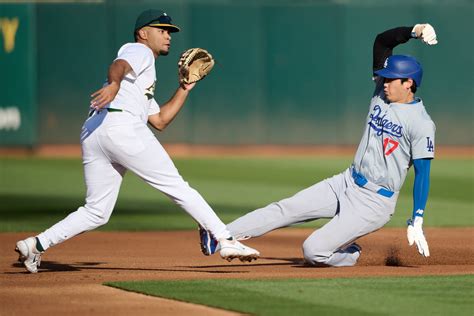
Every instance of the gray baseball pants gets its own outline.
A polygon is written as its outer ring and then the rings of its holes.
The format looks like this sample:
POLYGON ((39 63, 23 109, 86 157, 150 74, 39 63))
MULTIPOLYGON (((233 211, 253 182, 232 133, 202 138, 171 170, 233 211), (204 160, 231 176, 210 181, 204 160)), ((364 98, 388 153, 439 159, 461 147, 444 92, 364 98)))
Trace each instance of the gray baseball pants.
POLYGON ((389 221, 394 211, 398 196, 398 192, 391 197, 387 197, 355 184, 350 169, 320 182, 299 192, 293 196, 271 204, 251 212, 226 225, 231 234, 237 238, 245 238, 261 236, 273 230, 295 224, 323 218, 332 218, 329 222, 309 236, 303 244, 303 252, 306 262, 313 265, 325 265, 338 267, 355 265, 360 255, 360 251, 354 251, 353 247, 346 247, 360 237, 380 229, 389 221))

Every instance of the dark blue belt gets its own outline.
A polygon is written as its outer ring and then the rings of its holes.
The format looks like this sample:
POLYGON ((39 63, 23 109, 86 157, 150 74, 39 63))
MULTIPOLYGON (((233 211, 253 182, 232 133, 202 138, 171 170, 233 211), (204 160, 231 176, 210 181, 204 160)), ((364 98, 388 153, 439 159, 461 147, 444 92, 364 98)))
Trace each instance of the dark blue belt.
POLYGON ((354 181, 359 187, 363 187, 368 189, 381 195, 387 197, 392 197, 394 193, 395 192, 386 189, 370 182, 362 175, 361 174, 356 172, 354 168, 352 168, 352 176, 354 180, 354 181))
MULTIPOLYGON (((108 108, 104 108, 104 110, 107 110, 109 112, 120 112, 124 111, 122 109, 108 108)), ((91 111, 90 109, 88 117, 92 116, 93 113, 97 111, 101 111, 99 110, 97 110, 93 108, 91 108, 91 111)))

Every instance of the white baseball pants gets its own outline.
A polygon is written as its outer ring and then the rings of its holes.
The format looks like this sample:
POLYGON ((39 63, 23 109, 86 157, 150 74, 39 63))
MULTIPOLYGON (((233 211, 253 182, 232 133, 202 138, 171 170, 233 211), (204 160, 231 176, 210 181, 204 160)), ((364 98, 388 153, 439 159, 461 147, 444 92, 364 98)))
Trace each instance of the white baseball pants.
POLYGON ((323 218, 332 218, 329 222, 309 236, 303 244, 303 252, 306 262, 315 265, 344 266, 351 266, 355 265, 360 255, 359 251, 352 249, 346 251, 344 247, 352 243, 358 238, 381 228, 389 221, 395 209, 398 193, 389 198, 355 185, 349 169, 340 174, 322 181, 297 193, 293 196, 246 214, 227 225, 230 233, 238 239, 259 236, 276 229, 291 225, 323 218))
POLYGON ((167 153, 148 127, 139 118, 125 112, 110 112, 103 110, 99 113, 93 114, 85 123, 82 129, 81 138, 84 172, 87 191, 85 205, 80 207, 61 221, 37 236, 44 249, 58 244, 83 232, 92 230, 107 223, 115 206, 122 180, 126 170, 131 170, 147 183, 165 194, 184 209, 200 225, 214 234, 218 239, 231 237, 225 225, 198 192, 192 188, 184 181, 167 153))

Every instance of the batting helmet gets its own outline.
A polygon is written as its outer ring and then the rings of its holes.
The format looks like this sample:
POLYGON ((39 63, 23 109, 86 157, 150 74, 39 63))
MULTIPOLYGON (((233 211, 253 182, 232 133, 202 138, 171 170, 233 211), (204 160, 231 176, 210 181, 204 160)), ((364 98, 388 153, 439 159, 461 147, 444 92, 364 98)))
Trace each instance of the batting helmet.
POLYGON ((385 78, 391 78, 396 79, 409 78, 414 80, 417 87, 421 86, 423 72, 421 64, 414 58, 410 56, 400 55, 392 55, 385 61, 384 68, 374 72, 375 74, 385 78))

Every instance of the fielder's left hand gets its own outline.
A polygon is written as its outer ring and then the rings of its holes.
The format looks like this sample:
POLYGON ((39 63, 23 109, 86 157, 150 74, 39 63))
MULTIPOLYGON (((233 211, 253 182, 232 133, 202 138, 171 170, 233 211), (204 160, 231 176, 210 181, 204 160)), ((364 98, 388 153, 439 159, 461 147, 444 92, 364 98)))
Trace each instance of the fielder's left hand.
POLYGON ((418 249, 419 253, 425 257, 429 257, 430 255, 428 244, 425 237, 422 229, 423 219, 422 217, 416 216, 414 220, 410 219, 407 222, 408 226, 407 229, 407 236, 409 244, 411 247, 415 242, 418 249))
POLYGON ((436 33, 433 27, 429 24, 417 24, 413 27, 412 31, 416 36, 416 38, 418 38, 424 43, 428 45, 436 45, 438 42, 436 33))
POLYGON ((194 87, 196 83, 196 82, 188 84, 187 84, 183 82, 183 83, 180 84, 180 87, 185 90, 188 91, 192 90, 194 87))

